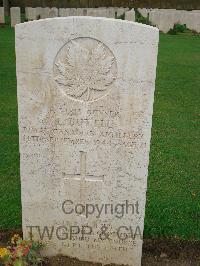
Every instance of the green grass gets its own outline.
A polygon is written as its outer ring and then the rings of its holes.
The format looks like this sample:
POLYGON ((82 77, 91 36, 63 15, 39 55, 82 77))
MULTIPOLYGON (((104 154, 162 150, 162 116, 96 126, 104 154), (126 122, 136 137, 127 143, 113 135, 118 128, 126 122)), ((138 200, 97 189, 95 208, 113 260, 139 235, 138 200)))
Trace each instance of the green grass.
POLYGON ((7 26, 0 28, 0 228, 18 228, 21 224, 21 217, 20 194, 19 166, 18 139, 17 116, 17 108, 16 85, 15 62, 14 39, 14 30, 7 26))
MULTIPOLYGON (((199 49, 200 45, 200 36, 182 35, 175 36, 167 35, 161 35, 160 40, 155 98, 152 135, 146 212, 145 225, 145 237, 176 237, 184 239, 200 239, 200 233, 197 220, 200 214, 199 205, 200 199, 198 194, 200 185, 200 178, 198 175, 200 171, 198 163, 199 138, 198 122, 200 117, 199 107, 200 91, 200 53, 199 49)), ((15 68, 14 37, 14 32, 9 26, 0 28, 0 185, 0 228, 17 228, 21 227, 21 213, 19 167, 17 115, 16 83, 15 68)))
POLYGON ((200 113, 199 109, 200 103, 200 54, 199 50, 200 44, 200 40, 199 36, 177 35, 178 36, 165 35, 161 35, 158 60, 157 77, 155 97, 150 162, 148 188, 147 206, 145 224, 145 236, 174 237, 175 236, 188 239, 200 239, 200 225, 197 218, 200 217, 200 198, 198 194, 200 190, 199 161, 200 156, 199 152, 200 148, 199 141, 199 123, 200 113))

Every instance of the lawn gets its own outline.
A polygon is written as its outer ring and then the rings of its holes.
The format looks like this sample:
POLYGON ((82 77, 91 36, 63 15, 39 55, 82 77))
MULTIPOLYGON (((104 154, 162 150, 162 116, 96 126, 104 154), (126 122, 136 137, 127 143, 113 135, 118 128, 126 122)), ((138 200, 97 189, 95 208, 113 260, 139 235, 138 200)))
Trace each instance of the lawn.
MULTIPOLYGON (((198 223, 198 218, 200 221, 200 197, 198 194, 200 190, 199 145, 199 132, 198 123, 200 116, 199 105, 200 107, 200 37, 186 34, 174 36, 161 34, 160 39, 154 109, 152 136, 150 159, 145 227, 145 237, 174 237, 184 239, 200 239, 200 227, 198 223)), ((17 116, 17 108, 14 39, 14 30, 7 26, 0 28, 0 229, 13 228, 21 228, 21 214, 18 139, 17 116)))

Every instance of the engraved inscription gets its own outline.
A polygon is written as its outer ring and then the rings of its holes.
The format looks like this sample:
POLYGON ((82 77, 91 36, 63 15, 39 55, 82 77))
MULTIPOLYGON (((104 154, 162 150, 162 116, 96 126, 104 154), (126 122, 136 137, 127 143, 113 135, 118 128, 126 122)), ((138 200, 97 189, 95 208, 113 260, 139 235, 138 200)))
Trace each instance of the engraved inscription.
POLYGON ((72 174, 66 174, 67 178, 65 179, 72 179, 80 181, 97 181, 101 182, 104 181, 104 177, 103 175, 101 176, 96 176, 87 174, 86 168, 86 164, 87 154, 86 152, 80 151, 80 174, 70 175, 72 174))
POLYGON ((56 57, 54 64, 54 79, 58 88, 67 96, 74 100, 77 100, 85 102, 91 102, 99 99, 108 94, 117 76, 117 67, 116 60, 113 54, 109 48, 104 44, 96 39, 90 38, 84 37, 86 38, 77 38, 70 41, 61 48, 56 57))

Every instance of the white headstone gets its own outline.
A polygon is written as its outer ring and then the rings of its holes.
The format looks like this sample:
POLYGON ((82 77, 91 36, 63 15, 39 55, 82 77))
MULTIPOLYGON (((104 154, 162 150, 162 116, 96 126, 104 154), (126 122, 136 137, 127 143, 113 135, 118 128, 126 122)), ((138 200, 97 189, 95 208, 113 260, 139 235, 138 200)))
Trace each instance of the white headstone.
POLYGON ((41 19, 44 19, 49 18, 50 8, 48 7, 44 7, 46 8, 42 8, 41 17, 41 19))
POLYGON ((149 10, 145 8, 138 8, 138 12, 144 17, 147 18, 149 13, 149 10))
POLYGON ((199 11, 196 15, 195 13, 195 21, 196 25, 195 30, 196 32, 200 33, 200 14, 199 11))
POLYGON ((41 7, 36 7, 36 19, 38 19, 42 17, 43 8, 41 7))
POLYGON ((187 16, 185 17, 186 25, 188 29, 193 30, 194 26, 194 21, 193 23, 194 19, 194 15, 195 13, 190 14, 192 13, 187 13, 187 16))
POLYGON ((117 13, 118 7, 113 7, 113 8, 115 12, 115 19, 117 17, 117 13))
POLYGON ((108 10, 106 7, 105 9, 101 8, 96 8, 95 11, 95 16, 98 17, 108 17, 108 10))
POLYGON ((52 7, 51 9, 50 7, 49 14, 49 18, 58 17, 58 9, 56 7, 52 7))
POLYGON ((187 20, 187 16, 190 12, 189 11, 181 10, 181 11, 178 16, 178 21, 175 21, 179 23, 177 24, 186 24, 187 20))
POLYGON ((196 31, 198 34, 200 31, 200 14, 198 12, 194 13, 196 12, 191 12, 187 15, 186 19, 186 23, 185 23, 188 29, 193 30, 191 31, 196 31))
POLYGON ((115 8, 111 7, 110 7, 108 8, 107 9, 107 17, 110 18, 115 18, 115 8))
POLYGON ((174 23, 175 25, 174 21, 175 17, 173 13, 160 13, 160 18, 156 25, 159 29, 161 31, 164 33, 168 33, 170 29, 173 29, 174 27, 174 23))
POLYGON ((87 16, 91 16, 96 17, 96 8, 88 8, 87 11, 87 16))
POLYGON ((25 18, 28 19, 28 15, 29 7, 25 7, 25 18))
POLYGON ((81 8, 77 8, 76 11, 76 16, 82 16, 83 14, 83 9, 81 8))
POLYGON ((15 27, 15 25, 21 23, 21 15, 20 8, 18 7, 11 7, 10 9, 11 23, 11 27, 15 27))
POLYGON ((194 22, 195 20, 195 25, 196 25, 194 30, 198 33, 200 33, 200 12, 196 12, 195 15, 194 22))
POLYGON ((69 16, 69 8, 59 8, 59 16, 61 17, 65 17, 69 16))
POLYGON ((173 24, 180 24, 180 22, 182 14, 182 10, 173 10, 170 12, 169 10, 168 14, 171 15, 171 19, 173 22, 173 24))
POLYGON ((28 7, 28 19, 29 21, 36 20, 37 19, 37 15, 36 8, 28 7))
POLYGON ((113 263, 134 266, 141 266, 142 244, 142 237, 144 222, 150 142, 159 32, 156 28, 142 24, 119 20, 87 17, 69 17, 35 21, 21 24, 16 27, 16 51, 19 119, 20 145, 23 233, 25 238, 29 238, 31 229, 34 237, 44 241, 46 246, 43 254, 51 256, 59 254, 75 257, 83 261, 89 261, 107 264, 113 263), (49 230, 49 238, 47 234, 43 230, 49 230))
POLYGON ((77 8, 77 16, 87 16, 87 8, 77 8))
POLYGON ((5 22, 4 8, 5 7, 0 7, 0 24, 4 24, 5 22))
POLYGON ((76 16, 77 14, 77 9, 75 8, 69 8, 69 16, 76 16))
POLYGON ((150 12, 149 15, 149 20, 151 23, 153 25, 158 27, 158 26, 160 22, 160 17, 161 13, 159 11, 155 10, 154 10, 150 12))
POLYGON ((117 11, 117 17, 119 17, 123 15, 124 15, 125 11, 125 9, 123 8, 118 8, 117 11))
POLYGON ((185 14, 187 14, 190 12, 186 11, 170 9, 158 9, 160 10, 156 10, 150 11, 149 15, 149 19, 152 25, 154 25, 160 29, 163 33, 167 33, 169 30, 173 28, 175 24, 186 24, 183 22, 188 20, 186 19, 185 18, 185 14))
POLYGON ((125 16, 125 20, 131 21, 135 21, 135 11, 133 10, 129 10, 131 11, 126 11, 125 16))
POLYGON ((65 14, 65 8, 59 8, 58 13, 59 17, 65 17, 64 12, 65 14))

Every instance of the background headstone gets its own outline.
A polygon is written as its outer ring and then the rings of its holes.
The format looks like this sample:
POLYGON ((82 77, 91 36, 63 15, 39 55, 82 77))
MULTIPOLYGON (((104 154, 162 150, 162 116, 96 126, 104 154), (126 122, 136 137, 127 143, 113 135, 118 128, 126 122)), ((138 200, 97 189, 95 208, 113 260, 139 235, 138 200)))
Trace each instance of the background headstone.
POLYGON ((150 12, 149 15, 149 20, 151 23, 153 25, 158 27, 158 26, 160 22, 160 12, 156 10, 154 10, 150 12))
POLYGON ((9 3, 10 5, 9 0, 4 0, 0 2, 4 3, 3 4, 4 10, 4 15, 7 16, 9 15, 9 9, 10 11, 9 5, 9 3))
POLYGON ((36 8, 30 7, 28 7, 28 20, 31 21, 38 19, 37 18, 37 12, 36 8))
POLYGON ((41 7, 36 7, 36 19, 38 19, 42 17, 43 8, 41 7))
POLYGON ((77 8, 77 16, 87 16, 87 8, 77 8))
POLYGON ((159 29, 161 31, 164 33, 168 33, 170 29, 173 29, 174 27, 175 22, 174 24, 175 17, 174 14, 169 12, 170 13, 166 13, 162 12, 160 14, 160 18, 156 25, 159 29))
POLYGON ((0 24, 4 24, 5 22, 4 8, 5 7, 0 7, 0 24))
POLYGON ((196 26, 195 27, 195 31, 198 33, 200 33, 200 12, 196 12, 195 17, 195 21, 194 19, 196 26))
POLYGON ((178 21, 175 22, 178 22, 179 24, 183 24, 182 25, 187 23, 187 19, 186 21, 187 15, 189 12, 184 10, 180 10, 182 11, 180 12, 178 17, 178 21))
POLYGON ((135 266, 141 265, 142 245, 142 236, 144 220, 150 143, 159 31, 150 26, 110 19, 85 17, 40 20, 21 24, 16 27, 16 52, 19 118, 21 192, 22 200, 23 233, 25 238, 29 237, 30 225, 35 239, 39 238, 46 227, 52 232, 51 239, 44 233, 43 240, 46 244, 44 255, 62 254, 82 260, 107 264, 114 263, 135 266), (80 213, 80 206, 90 204, 90 215, 84 207, 80 213), (69 215, 69 200, 74 211, 69 215), (105 209, 98 215, 96 206, 105 209), (95 207, 95 213, 91 213, 91 206, 95 207))
POLYGON ((77 16, 77 9, 75 8, 69 8, 69 16, 77 16))
POLYGON ((194 12, 189 12, 191 13, 187 14, 185 22, 186 20, 186 23, 185 23, 188 29, 189 29, 198 33, 200 33, 200 15, 197 11, 196 13, 194 12))
POLYGON ((45 19, 50 17, 49 16, 50 8, 48 7, 44 7, 46 8, 42 8, 41 17, 41 19, 45 19))
POLYGON ((69 16, 69 9, 65 8, 59 8, 59 16, 61 17, 65 17, 69 16))
POLYGON ((25 7, 25 19, 29 20, 28 19, 28 13, 29 7, 25 7))
POLYGON ((111 7, 110 7, 108 8, 107 9, 107 13, 108 11, 107 17, 110 18, 115 18, 115 8, 111 7))
POLYGON ((106 8, 96 8, 95 11, 95 16, 98 17, 108 17, 108 9, 106 8))
POLYGON ((96 17, 96 8, 88 8, 87 11, 87 16, 91 16, 96 17))
POLYGON ((123 8, 118 8, 117 11, 117 17, 119 17, 123 15, 124 15, 125 11, 125 9, 123 8))
POLYGON ((138 8, 138 11, 143 17, 147 18, 149 13, 149 10, 146 8, 138 8))
POLYGON ((15 27, 15 25, 21 23, 21 17, 20 8, 18 7, 11 7, 10 9, 11 23, 11 27, 15 27))
POLYGON ((170 29, 174 27, 175 24, 186 24, 187 27, 191 30, 193 30, 197 32, 200 32, 199 26, 198 26, 200 22, 199 13, 197 12, 188 11, 184 10, 166 9, 158 9, 156 10, 154 9, 150 11, 149 15, 149 19, 152 25, 154 25, 159 28, 162 32, 167 33, 170 29))
POLYGON ((126 11, 125 14, 125 20, 131 21, 135 21, 135 11, 133 10, 129 10, 131 11, 126 11))
POLYGON ((49 18, 58 17, 58 9, 56 7, 52 7, 49 11, 49 17, 48 15, 49 18))

